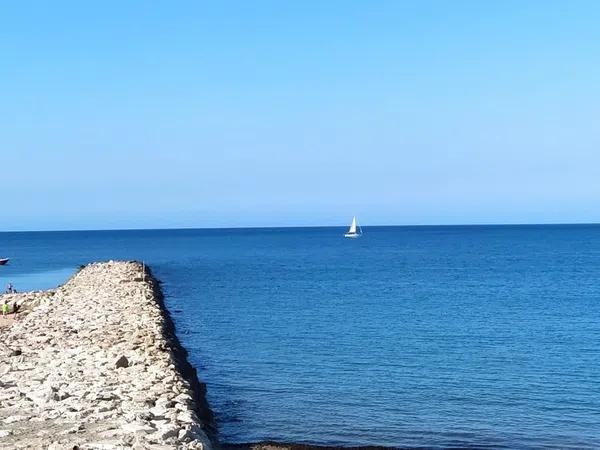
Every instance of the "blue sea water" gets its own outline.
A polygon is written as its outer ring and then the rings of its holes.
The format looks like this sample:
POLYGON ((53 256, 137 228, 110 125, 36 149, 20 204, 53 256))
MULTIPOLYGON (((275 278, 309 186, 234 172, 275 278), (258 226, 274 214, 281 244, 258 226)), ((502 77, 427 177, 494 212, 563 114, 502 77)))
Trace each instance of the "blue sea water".
POLYGON ((0 268, 0 283, 13 282, 18 289, 48 288, 63 282, 82 263, 109 259, 141 259, 151 266, 162 286, 180 338, 207 386, 209 403, 215 412, 222 442, 236 443, 268 440, 333 445, 376 445, 428 448, 462 447, 527 449, 600 448, 600 225, 544 226, 366 227, 363 239, 344 240, 341 228, 119 231, 32 233, 0 233, 0 256, 11 257, 11 264, 0 268))

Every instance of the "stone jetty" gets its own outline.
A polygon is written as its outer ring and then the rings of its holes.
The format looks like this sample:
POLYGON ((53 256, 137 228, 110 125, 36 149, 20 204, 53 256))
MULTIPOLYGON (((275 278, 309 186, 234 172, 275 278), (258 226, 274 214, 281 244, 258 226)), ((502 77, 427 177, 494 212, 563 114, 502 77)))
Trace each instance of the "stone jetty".
POLYGON ((0 296, 0 302, 7 298, 11 306, 16 300, 25 312, 9 326, 0 329, 0 449, 169 449, 211 449, 212 417, 204 399, 204 389, 174 334, 172 321, 165 310, 158 284, 139 262, 111 262, 86 265, 64 285, 52 291, 0 296))

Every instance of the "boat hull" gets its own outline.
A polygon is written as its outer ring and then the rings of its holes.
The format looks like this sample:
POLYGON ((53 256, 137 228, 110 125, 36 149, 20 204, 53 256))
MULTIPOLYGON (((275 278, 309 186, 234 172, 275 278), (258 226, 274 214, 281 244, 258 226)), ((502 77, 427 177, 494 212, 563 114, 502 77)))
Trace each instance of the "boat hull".
POLYGON ((4 265, 8 263, 9 259, 7 258, 3 258, 5 259, 0 259, 0 265, 4 265))
POLYGON ((362 234, 356 233, 348 233, 344 234, 344 237, 349 238, 358 238, 362 236, 362 234))

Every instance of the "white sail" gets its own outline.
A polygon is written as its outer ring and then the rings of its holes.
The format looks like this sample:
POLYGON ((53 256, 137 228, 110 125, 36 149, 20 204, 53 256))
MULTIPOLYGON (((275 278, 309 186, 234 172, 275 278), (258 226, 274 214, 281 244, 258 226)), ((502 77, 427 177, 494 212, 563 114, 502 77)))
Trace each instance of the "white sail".
POLYGON ((349 234, 356 234, 357 225, 356 224, 356 217, 354 216, 350 227, 348 233, 349 234))

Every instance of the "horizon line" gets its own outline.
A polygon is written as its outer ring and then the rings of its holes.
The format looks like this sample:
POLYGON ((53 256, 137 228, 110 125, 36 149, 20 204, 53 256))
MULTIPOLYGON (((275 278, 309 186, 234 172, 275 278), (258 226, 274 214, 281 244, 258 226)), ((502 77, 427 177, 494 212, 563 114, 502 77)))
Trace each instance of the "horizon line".
MULTIPOLYGON (((44 233, 85 232, 133 231, 159 231, 208 230, 242 230, 247 229, 251 230, 282 229, 326 228, 347 228, 347 225, 314 225, 296 226, 284 225, 282 226, 250 226, 196 227, 192 226, 188 227, 141 228, 94 228, 72 229, 29 230, 0 230, 0 233, 44 233)), ((364 228, 386 228, 435 227, 486 227, 519 226, 549 226, 600 225, 600 222, 553 222, 531 223, 465 223, 435 224, 389 224, 361 225, 364 228)))

